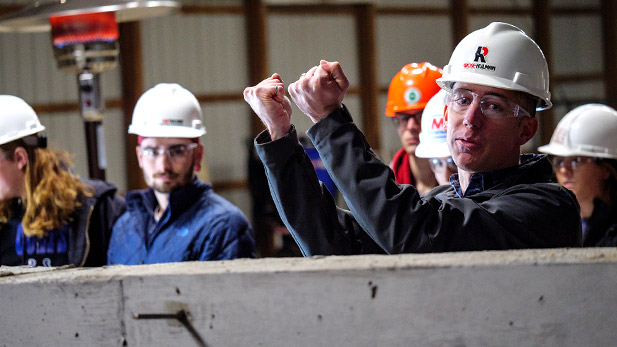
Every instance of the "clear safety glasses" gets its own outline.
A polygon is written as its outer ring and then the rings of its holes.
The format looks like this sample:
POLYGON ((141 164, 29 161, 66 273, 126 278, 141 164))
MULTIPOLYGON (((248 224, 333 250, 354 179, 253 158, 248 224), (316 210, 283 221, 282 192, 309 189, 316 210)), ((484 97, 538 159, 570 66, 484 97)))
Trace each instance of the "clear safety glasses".
POLYGON ((397 113, 395 117, 391 119, 396 127, 406 127, 408 123, 409 119, 414 118, 415 121, 419 124, 420 124, 422 116, 422 112, 418 112, 413 114, 401 113, 397 113))
POLYGON ((581 156, 576 156, 566 157, 556 156, 552 158, 552 165, 555 171, 557 171, 562 168, 565 168, 569 170, 575 170, 583 165, 587 163, 594 162, 598 162, 598 159, 596 158, 581 156))
POLYGON ((433 158, 429 159, 430 166, 433 171, 437 171, 445 169, 446 167, 452 171, 456 172, 458 169, 455 163, 454 162, 452 157, 447 157, 449 158, 433 158))
POLYGON ((162 155, 167 154, 168 158, 173 161, 180 159, 186 158, 192 150, 198 147, 198 144, 194 143, 185 145, 183 144, 173 145, 167 148, 155 147, 140 147, 141 152, 144 157, 153 160, 162 155))
POLYGON ((488 94, 481 96, 469 90, 463 89, 455 89, 453 92, 449 93, 446 100, 450 109, 458 114, 462 114, 466 113, 469 107, 475 102, 479 102, 480 109, 483 115, 488 118, 505 118, 531 116, 526 110, 516 103, 504 97, 498 95, 488 94))

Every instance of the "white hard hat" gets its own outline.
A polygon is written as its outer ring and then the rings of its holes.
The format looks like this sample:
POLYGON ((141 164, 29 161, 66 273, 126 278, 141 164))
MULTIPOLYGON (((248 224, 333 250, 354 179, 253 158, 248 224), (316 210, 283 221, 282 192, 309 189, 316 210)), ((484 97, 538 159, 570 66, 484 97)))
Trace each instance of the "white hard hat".
POLYGON ((441 90, 428 101, 422 114, 420 140, 420 144, 416 147, 415 156, 422 158, 441 158, 450 156, 450 152, 446 140, 446 132, 444 129, 444 115, 445 99, 447 94, 445 90, 441 90))
POLYGON ((539 151, 552 155, 563 156, 586 156, 600 158, 606 158, 617 159, 617 111, 609 106, 598 104, 587 104, 578 107, 567 113, 559 122, 552 136, 549 144, 538 148, 539 151))
POLYGON ((38 133, 46 129, 40 122, 34 110, 25 101, 18 97, 10 95, 0 95, 0 145, 8 143, 14 140, 38 133))
POLYGON ((198 101, 192 93, 178 84, 172 83, 161 83, 145 92, 139 99, 136 104, 133 114, 132 122, 128 130, 129 134, 135 134, 146 137, 189 138, 196 138, 206 133, 203 121, 202 111, 198 101))
POLYGON ((541 110, 549 109, 552 105, 550 100, 548 67, 545 57, 538 45, 520 29, 510 24, 498 22, 493 22, 486 27, 475 31, 466 36, 455 48, 448 64, 443 68, 443 77, 436 80, 442 89, 450 90, 454 82, 462 82, 524 92, 539 98, 540 102, 536 109, 541 110))

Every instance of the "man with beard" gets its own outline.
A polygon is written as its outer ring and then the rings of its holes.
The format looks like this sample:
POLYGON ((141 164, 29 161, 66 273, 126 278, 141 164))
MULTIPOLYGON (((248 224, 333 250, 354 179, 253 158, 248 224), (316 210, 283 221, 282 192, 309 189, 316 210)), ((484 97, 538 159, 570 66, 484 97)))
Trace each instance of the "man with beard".
POLYGON ((254 235, 247 219, 238 208, 214 192, 211 186, 198 179, 193 172, 199 170, 204 148, 199 142, 199 137, 205 133, 201 108, 194 95, 177 84, 160 84, 142 94, 135 107, 129 133, 138 135, 137 157, 148 189, 129 192, 126 196, 127 210, 114 225, 108 252, 108 264, 143 264, 186 261, 223 260, 255 256, 254 235))

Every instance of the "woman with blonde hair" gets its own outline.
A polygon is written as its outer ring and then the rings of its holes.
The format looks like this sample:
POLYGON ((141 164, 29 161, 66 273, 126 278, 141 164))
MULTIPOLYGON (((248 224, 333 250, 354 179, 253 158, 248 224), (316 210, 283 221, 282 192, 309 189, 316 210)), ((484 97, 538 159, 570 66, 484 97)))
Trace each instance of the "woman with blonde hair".
POLYGON ((108 183, 95 180, 82 181, 71 172, 71 161, 67 152, 53 152, 46 148, 46 142, 41 133, 45 128, 40 122, 34 110, 22 99, 8 95, 0 95, 0 265, 59 266, 65 265, 86 266, 100 266, 106 264, 107 247, 113 223, 124 210, 124 200, 116 195, 116 187, 108 183))

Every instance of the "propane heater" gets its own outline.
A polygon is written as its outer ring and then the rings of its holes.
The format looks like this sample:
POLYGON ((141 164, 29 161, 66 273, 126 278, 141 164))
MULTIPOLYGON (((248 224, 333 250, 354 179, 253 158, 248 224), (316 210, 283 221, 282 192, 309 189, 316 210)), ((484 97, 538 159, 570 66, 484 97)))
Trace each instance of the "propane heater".
POLYGON ((119 36, 118 23, 165 15, 180 8, 178 1, 168 0, 56 0, 45 3, 37 2, 19 11, 0 18, 0 32, 38 32, 51 30, 52 44, 58 68, 69 73, 77 75, 80 112, 84 121, 87 146, 89 175, 93 178, 105 179, 106 160, 103 131, 103 119, 104 103, 102 99, 99 74, 116 66, 119 54, 118 41, 119 36))

